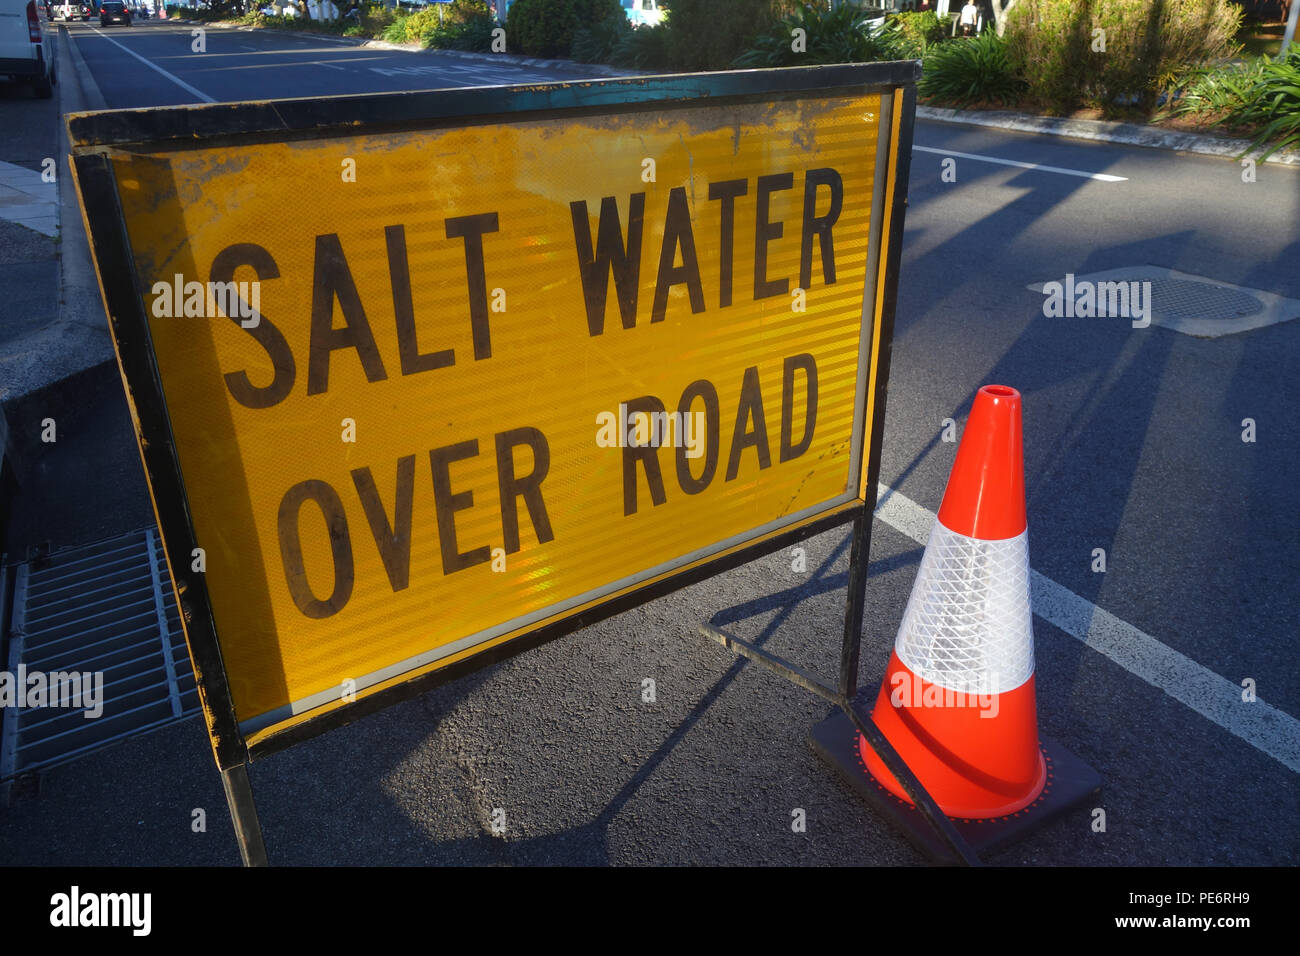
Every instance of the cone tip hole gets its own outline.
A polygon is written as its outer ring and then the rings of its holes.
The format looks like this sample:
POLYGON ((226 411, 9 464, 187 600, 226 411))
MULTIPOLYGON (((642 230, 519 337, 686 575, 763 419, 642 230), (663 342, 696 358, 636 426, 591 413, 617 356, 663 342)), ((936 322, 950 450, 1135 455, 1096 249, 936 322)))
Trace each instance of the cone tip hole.
POLYGON ((995 397, 1019 397, 1018 391, 1012 387, 1000 385, 986 385, 979 390, 995 397))

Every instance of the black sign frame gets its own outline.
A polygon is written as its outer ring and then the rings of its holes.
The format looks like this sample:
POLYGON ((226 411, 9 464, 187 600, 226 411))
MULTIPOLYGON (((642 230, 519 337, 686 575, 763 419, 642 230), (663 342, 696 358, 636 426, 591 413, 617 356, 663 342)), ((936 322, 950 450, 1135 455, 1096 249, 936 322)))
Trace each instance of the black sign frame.
MULTIPOLYGON (((838 687, 828 688, 779 659, 705 624, 705 635, 775 670, 844 709, 960 860, 972 862, 975 855, 880 733, 855 703, 872 516, 875 508, 920 62, 897 61, 543 84, 217 104, 72 114, 67 119, 73 166, 114 342, 192 661, 217 767, 221 771, 245 863, 267 862, 247 776, 247 762, 285 748, 621 612, 844 524, 852 524, 852 544, 838 687), (860 497, 787 527, 630 588, 460 660, 298 722, 249 746, 239 728, 203 573, 190 570, 195 534, 146 314, 109 156, 113 150, 175 150, 460 126, 472 123, 601 115, 620 107, 746 104, 792 95, 881 94, 887 104, 879 129, 893 159, 884 195, 884 245, 866 280, 878 283, 879 333, 874 392, 863 386, 858 414, 863 482, 860 497)), ((871 362, 863 373, 871 381, 871 362)))

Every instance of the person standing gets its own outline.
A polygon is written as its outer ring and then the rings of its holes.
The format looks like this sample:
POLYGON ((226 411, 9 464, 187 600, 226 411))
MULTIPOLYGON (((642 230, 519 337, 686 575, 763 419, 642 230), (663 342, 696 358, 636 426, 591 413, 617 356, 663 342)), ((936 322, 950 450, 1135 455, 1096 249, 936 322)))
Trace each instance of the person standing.
POLYGON ((966 4, 962 7, 959 20, 962 36, 968 37, 973 35, 975 31, 978 19, 979 11, 973 0, 967 0, 966 4))

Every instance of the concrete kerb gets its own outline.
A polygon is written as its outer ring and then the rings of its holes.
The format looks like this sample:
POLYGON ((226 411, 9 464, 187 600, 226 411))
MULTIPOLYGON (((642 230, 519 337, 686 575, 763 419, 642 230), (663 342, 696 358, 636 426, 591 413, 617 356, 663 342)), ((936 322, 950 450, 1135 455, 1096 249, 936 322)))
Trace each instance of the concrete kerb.
MULTIPOLYGON (((1250 141, 1167 129, 1139 124, 1094 120, 1060 118, 1008 111, 968 111, 918 106, 916 118, 955 124, 972 125, 1073 138, 1217 156, 1235 159, 1250 150, 1250 141)), ((1300 166, 1300 151, 1279 151, 1264 161, 1271 164, 1300 166)), ((1257 158, 1261 150, 1252 154, 1257 158)))
MULTIPOLYGON (((59 33, 75 71, 77 84, 81 92, 81 110, 101 110, 107 108, 106 101, 88 68, 75 42, 65 25, 60 24, 59 33)), ((61 106, 65 105, 61 100, 61 106)))
MULTIPOLYGON (((51 373, 44 381, 52 382, 102 363, 115 361, 106 314, 73 179, 67 164, 70 160, 70 145, 65 122, 60 122, 60 145, 63 173, 60 177, 60 232, 61 236, 59 321, 55 330, 59 339, 59 354, 52 359, 51 373)), ((63 27, 61 49, 66 50, 65 62, 71 62, 77 82, 66 86, 60 101, 62 117, 72 112, 107 108, 106 102, 69 32, 63 27)))

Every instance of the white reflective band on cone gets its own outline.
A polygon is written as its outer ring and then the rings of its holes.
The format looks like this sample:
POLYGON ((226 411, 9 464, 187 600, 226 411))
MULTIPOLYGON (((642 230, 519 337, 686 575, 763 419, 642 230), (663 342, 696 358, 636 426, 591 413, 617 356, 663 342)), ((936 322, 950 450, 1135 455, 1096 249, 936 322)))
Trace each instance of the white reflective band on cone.
POLYGON ((914 674, 941 687, 970 694, 1006 693, 1022 685, 1034 672, 1033 637, 1029 593, 1027 531, 1007 540, 981 540, 958 534, 938 522, 934 523, 896 640, 895 653, 914 674))

